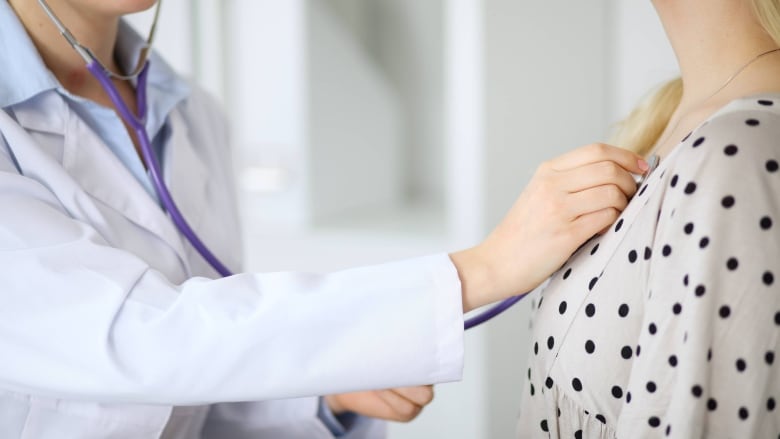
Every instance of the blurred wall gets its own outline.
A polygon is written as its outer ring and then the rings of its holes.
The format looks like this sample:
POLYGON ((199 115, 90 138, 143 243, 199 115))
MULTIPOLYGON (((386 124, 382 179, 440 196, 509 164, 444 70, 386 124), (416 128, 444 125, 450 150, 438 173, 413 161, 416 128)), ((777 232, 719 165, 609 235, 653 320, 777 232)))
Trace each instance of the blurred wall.
POLYGON ((444 0, 326 0, 335 12, 363 45, 366 52, 374 61, 399 96, 405 126, 404 137, 404 168, 402 172, 407 197, 416 202, 443 204, 445 191, 445 172, 441 158, 444 153, 443 137, 444 17, 444 0))

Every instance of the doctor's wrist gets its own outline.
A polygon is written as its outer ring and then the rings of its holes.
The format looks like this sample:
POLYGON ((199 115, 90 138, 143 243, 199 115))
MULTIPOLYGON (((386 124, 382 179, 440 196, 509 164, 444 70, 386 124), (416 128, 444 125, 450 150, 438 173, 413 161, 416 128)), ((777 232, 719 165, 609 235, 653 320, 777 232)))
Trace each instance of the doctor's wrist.
POLYGON ((482 246, 472 248, 456 252, 449 255, 458 273, 460 279, 462 291, 462 301, 464 313, 502 299, 495 284, 496 274, 488 256, 482 246))

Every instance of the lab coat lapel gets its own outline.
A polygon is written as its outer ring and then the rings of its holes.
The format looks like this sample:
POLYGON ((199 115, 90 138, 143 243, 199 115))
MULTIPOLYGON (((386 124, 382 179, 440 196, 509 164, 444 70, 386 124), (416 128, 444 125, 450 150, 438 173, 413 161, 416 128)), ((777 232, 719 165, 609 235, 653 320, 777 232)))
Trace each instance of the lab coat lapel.
MULTIPOLYGON (((41 115, 39 111, 15 111, 17 122, 25 129, 63 136, 62 165, 74 181, 89 195, 119 212, 127 218, 160 238, 174 250, 185 267, 188 267, 186 256, 179 233, 163 210, 104 143, 60 98, 56 100, 60 102, 56 109, 50 108, 49 116, 41 115), (51 115, 59 113, 56 120, 50 120, 51 115)), ((24 169, 26 163, 36 163, 36 159, 25 160, 25 155, 34 153, 20 147, 15 153, 24 169)))
POLYGON ((170 113, 168 121, 171 132, 171 136, 165 150, 163 162, 165 179, 174 200, 190 226, 200 234, 199 226, 208 203, 206 190, 209 174, 208 169, 197 153, 193 148, 188 126, 177 108, 170 113))

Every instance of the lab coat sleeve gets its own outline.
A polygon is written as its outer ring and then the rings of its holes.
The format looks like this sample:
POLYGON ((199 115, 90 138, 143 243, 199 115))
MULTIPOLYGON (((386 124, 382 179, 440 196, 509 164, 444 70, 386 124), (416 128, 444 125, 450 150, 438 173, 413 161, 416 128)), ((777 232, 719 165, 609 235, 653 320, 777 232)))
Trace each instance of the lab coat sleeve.
POLYGON ((0 349, 0 385, 11 390, 60 398, 177 405, 265 400, 454 381, 461 377, 463 349, 460 286, 456 270, 445 254, 321 275, 295 273, 241 274, 218 280, 194 278, 176 286, 134 255, 108 245, 91 227, 68 216, 45 185, 16 173, 7 153, 0 155, 0 349))
MULTIPOLYGON (((253 439, 263 437, 269 437, 291 439, 333 439, 333 435, 317 416, 318 398, 299 398, 295 399, 246 403, 228 403, 215 405, 211 409, 202 435, 202 439, 253 439)), ((348 432, 338 439, 384 439, 386 435, 386 423, 373 419, 360 417, 348 432)))

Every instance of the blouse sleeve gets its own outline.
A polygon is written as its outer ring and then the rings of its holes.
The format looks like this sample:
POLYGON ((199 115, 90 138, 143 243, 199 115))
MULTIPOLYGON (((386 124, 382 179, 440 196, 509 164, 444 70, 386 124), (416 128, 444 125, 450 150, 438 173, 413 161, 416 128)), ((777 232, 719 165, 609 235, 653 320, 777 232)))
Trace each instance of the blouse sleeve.
POLYGON ((780 258, 780 171, 780 117, 757 109, 732 112, 719 116, 693 134, 691 140, 683 145, 675 166, 667 170, 665 191, 653 244, 652 261, 646 285, 645 321, 636 351, 624 407, 618 423, 617 437, 730 438, 776 438, 780 433, 780 382, 776 357, 780 350, 780 258))

